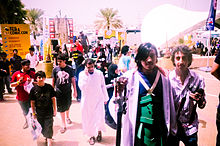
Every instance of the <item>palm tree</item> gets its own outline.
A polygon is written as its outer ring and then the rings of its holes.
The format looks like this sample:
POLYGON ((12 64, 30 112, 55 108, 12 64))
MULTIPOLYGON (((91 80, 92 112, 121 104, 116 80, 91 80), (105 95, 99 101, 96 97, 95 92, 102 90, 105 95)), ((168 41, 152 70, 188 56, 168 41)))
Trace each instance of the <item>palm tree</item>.
POLYGON ((118 14, 118 10, 113 10, 113 8, 104 8, 106 9, 101 9, 99 15, 98 13, 98 17, 101 19, 95 21, 95 26, 99 31, 101 28, 109 30, 111 28, 116 28, 114 29, 122 28, 122 21, 120 20, 118 15, 116 14, 118 14))
POLYGON ((24 6, 20 0, 0 0, 0 24, 24 24, 24 22, 26 19, 26 9, 25 11, 24 6))
POLYGON ((34 8, 29 10, 27 10, 27 17, 28 23, 30 26, 30 28, 33 34, 35 41, 36 39, 36 34, 40 31, 38 30, 42 30, 42 24, 43 26, 42 22, 43 23, 42 21, 44 20, 40 19, 41 17, 44 13, 44 11, 40 9, 34 8))

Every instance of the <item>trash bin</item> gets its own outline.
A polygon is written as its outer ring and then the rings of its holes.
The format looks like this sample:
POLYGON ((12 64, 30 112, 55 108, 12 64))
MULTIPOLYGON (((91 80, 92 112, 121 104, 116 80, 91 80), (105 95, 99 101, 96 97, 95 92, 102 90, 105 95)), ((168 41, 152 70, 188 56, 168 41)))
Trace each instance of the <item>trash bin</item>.
POLYGON ((44 64, 44 70, 47 78, 51 78, 52 77, 53 63, 54 62, 48 62, 50 63, 47 62, 42 63, 44 64))

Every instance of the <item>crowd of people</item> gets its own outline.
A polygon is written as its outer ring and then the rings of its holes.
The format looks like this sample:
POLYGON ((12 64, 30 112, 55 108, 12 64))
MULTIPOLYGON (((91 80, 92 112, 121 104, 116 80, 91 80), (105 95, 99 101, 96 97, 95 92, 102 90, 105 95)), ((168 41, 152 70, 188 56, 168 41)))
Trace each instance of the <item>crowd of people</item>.
MULTIPOLYGON (((193 71, 189 69, 192 62, 192 52, 186 45, 175 46, 171 54, 171 59, 174 66, 174 70, 169 72, 165 69, 156 65, 158 58, 157 48, 152 43, 143 43, 132 53, 130 47, 126 45, 122 47, 119 54, 119 48, 113 49, 108 43, 105 47, 99 42, 91 53, 87 36, 80 32, 80 36, 71 47, 70 49, 57 45, 53 54, 54 61, 54 65, 52 73, 52 85, 45 83, 46 75, 44 71, 36 71, 36 68, 39 63, 39 59, 34 53, 34 48, 30 47, 29 52, 23 60, 18 54, 18 50, 13 50, 14 55, 8 62, 6 53, 0 53, 0 100, 3 101, 4 88, 5 84, 9 93, 13 93, 11 87, 15 88, 17 92, 16 98, 23 112, 25 119, 24 129, 28 128, 27 115, 31 107, 33 118, 37 120, 42 127, 42 134, 47 140, 47 145, 52 145, 53 129, 53 119, 59 111, 62 122, 60 133, 65 133, 67 129, 67 125, 72 123, 69 114, 73 96, 81 104, 82 122, 82 127, 83 133, 89 137, 89 144, 92 145, 102 140, 102 131, 105 131, 105 123, 116 130, 117 124, 110 105, 115 99, 120 98, 119 88, 125 95, 127 100, 122 101, 126 104, 126 111, 122 118, 122 129, 117 129, 122 131, 120 144, 124 146, 141 145, 153 146, 162 145, 173 145, 178 146, 181 140, 187 146, 198 146, 198 120, 197 107, 203 109, 206 105, 205 83, 204 78, 193 71), (127 81, 120 84, 116 84, 116 80, 121 77, 125 78, 127 81), (117 64, 113 63, 113 58, 117 54, 120 58, 117 64), (27 91, 26 86, 32 84, 33 86, 27 91), (10 76, 9 65, 12 69, 12 76, 10 76)), ((219 50, 211 72, 218 80, 220 76, 219 67, 219 50)), ((217 121, 217 128, 220 129, 219 118, 219 114, 220 108, 218 108, 217 121)), ((220 142, 219 133, 217 139, 217 146, 220 142)), ((118 105, 114 104, 114 111, 118 105)))

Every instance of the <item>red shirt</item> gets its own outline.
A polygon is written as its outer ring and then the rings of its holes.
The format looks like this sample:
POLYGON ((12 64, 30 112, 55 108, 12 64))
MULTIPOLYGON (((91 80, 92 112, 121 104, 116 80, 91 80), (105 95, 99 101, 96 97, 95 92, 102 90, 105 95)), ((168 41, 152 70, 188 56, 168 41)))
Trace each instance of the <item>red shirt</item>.
POLYGON ((82 54, 83 52, 83 48, 81 44, 78 44, 76 48, 78 49, 76 50, 79 50, 82 54))
POLYGON ((12 76, 12 78, 11 82, 14 82, 19 81, 20 78, 23 77, 23 82, 21 83, 16 87, 17 93, 16 99, 20 101, 28 101, 29 97, 29 95, 24 89, 24 84, 27 80, 29 78, 35 79, 35 72, 31 71, 25 72, 20 71, 16 71, 12 76))

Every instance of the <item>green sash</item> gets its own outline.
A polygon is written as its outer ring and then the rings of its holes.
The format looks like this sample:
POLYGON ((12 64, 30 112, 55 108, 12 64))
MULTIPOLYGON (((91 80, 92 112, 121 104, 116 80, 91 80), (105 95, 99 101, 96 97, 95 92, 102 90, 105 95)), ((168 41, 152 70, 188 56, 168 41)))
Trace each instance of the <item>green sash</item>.
MULTIPOLYGON (((140 125, 138 129, 137 136, 140 140, 142 136, 144 139, 144 143, 147 145, 151 146, 155 146, 156 145, 156 141, 153 140, 155 139, 151 137, 152 133, 148 128, 144 127, 144 123, 145 124, 153 125, 153 120, 154 122, 153 115, 153 110, 152 97, 153 93, 152 93, 157 84, 159 80, 160 74, 159 70, 158 72, 154 82, 151 88, 149 88, 141 76, 139 74, 139 80, 142 84, 144 87, 148 92, 146 96, 141 97, 140 103, 141 111, 140 121, 140 125), (141 134, 144 133, 143 135, 141 134)), ((161 146, 162 144, 162 137, 161 139, 161 146)))

